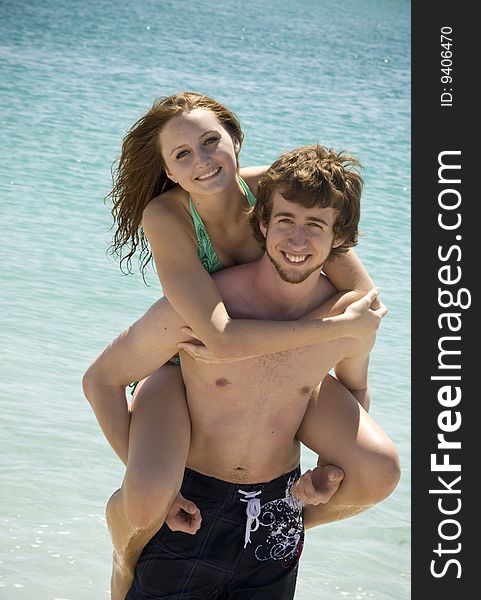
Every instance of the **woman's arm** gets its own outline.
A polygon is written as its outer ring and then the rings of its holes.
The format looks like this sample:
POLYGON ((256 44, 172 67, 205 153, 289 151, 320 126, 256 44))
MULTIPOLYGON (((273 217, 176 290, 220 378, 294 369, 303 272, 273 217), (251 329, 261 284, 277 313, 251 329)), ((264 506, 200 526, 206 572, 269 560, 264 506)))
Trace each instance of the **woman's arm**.
POLYGON ((175 309, 205 345, 218 356, 226 358, 252 357, 315 344, 319 342, 344 336, 361 336, 376 330, 384 313, 382 308, 377 311, 370 310, 370 305, 377 294, 373 292, 354 310, 335 317, 328 317, 317 320, 291 321, 270 321, 246 319, 231 319, 215 284, 200 262, 195 241, 177 215, 172 212, 166 204, 151 203, 144 212, 144 231, 149 240, 163 291, 175 309))
POLYGON ((369 412, 371 397, 370 391, 368 385, 368 371, 370 355, 372 349, 374 345, 376 336, 374 334, 361 340, 353 340, 351 347, 352 355, 345 358, 334 367, 334 371, 337 379, 349 390, 366 412, 369 412))

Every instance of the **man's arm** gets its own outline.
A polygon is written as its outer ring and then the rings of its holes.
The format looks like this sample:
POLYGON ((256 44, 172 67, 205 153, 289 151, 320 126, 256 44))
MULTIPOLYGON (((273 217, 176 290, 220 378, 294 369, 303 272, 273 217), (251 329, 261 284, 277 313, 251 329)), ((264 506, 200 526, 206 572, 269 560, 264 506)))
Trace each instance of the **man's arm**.
POLYGON ((370 393, 368 385, 368 370, 370 354, 376 338, 375 333, 362 339, 353 340, 351 347, 351 354, 334 366, 334 371, 337 379, 350 391, 364 409, 368 412, 370 405, 370 393))
POLYGON ((126 386, 134 381, 139 381, 152 373, 169 360, 177 351, 177 343, 191 339, 179 330, 185 323, 172 308, 167 300, 163 298, 157 302, 137 321, 122 333, 95 359, 86 372, 82 381, 84 393, 92 407, 102 430, 111 446, 125 464, 127 463, 130 414, 125 392, 126 386))

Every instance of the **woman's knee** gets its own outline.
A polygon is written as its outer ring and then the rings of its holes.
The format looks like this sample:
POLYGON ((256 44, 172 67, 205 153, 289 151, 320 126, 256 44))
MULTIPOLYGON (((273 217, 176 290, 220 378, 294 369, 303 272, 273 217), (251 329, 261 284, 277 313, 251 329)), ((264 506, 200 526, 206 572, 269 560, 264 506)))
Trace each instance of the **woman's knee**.
POLYGON ((401 475, 400 457, 393 443, 388 450, 384 458, 384 483, 383 487, 384 491, 384 497, 388 497, 398 485, 401 475))
POLYGON ((109 499, 106 505, 105 512, 107 523, 110 528, 110 523, 116 516, 119 511, 119 507, 121 502, 121 488, 118 488, 112 495, 109 499))
POLYGON ((384 444, 381 451, 368 455, 364 464, 360 469, 360 474, 363 481, 361 487, 363 491, 363 503, 367 505, 376 504, 387 498, 394 490, 397 486, 400 478, 401 472, 399 456, 394 444, 390 440, 384 444))

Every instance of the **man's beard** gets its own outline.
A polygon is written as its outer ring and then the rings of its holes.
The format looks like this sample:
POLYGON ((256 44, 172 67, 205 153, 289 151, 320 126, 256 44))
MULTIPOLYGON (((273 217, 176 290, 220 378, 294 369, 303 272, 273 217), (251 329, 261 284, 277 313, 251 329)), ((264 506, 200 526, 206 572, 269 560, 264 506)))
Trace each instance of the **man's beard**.
POLYGON ((322 266, 323 262, 319 262, 319 264, 315 264, 304 271, 298 273, 296 272, 288 273, 279 262, 275 260, 266 247, 266 253, 271 262, 274 266, 279 275, 282 280, 288 283, 297 284, 301 283, 307 279, 312 273, 319 270, 322 266))

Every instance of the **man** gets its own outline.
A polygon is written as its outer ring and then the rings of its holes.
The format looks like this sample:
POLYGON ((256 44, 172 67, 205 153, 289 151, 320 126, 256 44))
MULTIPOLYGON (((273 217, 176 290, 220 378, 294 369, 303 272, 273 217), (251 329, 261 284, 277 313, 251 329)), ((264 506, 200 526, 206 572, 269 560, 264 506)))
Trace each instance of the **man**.
MULTIPOLYGON (((382 490, 375 499, 371 489, 377 485, 366 475, 366 495, 355 476, 347 478, 328 505, 305 506, 304 517, 308 526, 349 515, 390 494, 399 476, 397 456, 389 438, 372 422, 363 407, 368 408, 367 365, 375 335, 359 339, 341 338, 305 348, 229 363, 211 363, 195 360, 197 350, 186 342, 185 325, 165 298, 156 303, 134 326, 117 339, 97 360, 86 389, 95 394, 107 393, 95 374, 100 372, 113 387, 127 378, 122 371, 128 363, 129 377, 155 371, 180 349, 182 367, 192 428, 189 454, 181 493, 201 510, 202 526, 198 510, 192 510, 195 535, 171 530, 187 516, 180 510, 171 515, 171 529, 164 524, 146 545, 138 561, 133 583, 125 599, 158 598, 222 598, 232 600, 286 600, 294 597, 298 562, 304 540, 303 501, 315 498, 315 470, 299 478, 300 450, 298 439, 327 458, 331 447, 339 443, 343 448, 343 468, 348 475, 360 470, 365 454, 378 457, 369 464, 382 490), (320 382, 328 386, 341 385, 327 373, 334 367, 337 376, 354 394, 341 406, 318 405, 320 382), (375 432, 368 442, 356 434, 364 428, 375 432)), ((353 167, 358 162, 315 145, 286 153, 270 167, 259 186, 257 203, 251 216, 255 233, 265 243, 265 253, 260 260, 221 271, 213 275, 230 315, 235 318, 294 320, 303 317, 335 293, 335 289, 321 273, 322 265, 331 255, 356 242, 362 181, 353 167)), ((378 296, 375 290, 347 310, 362 310, 378 296)))

